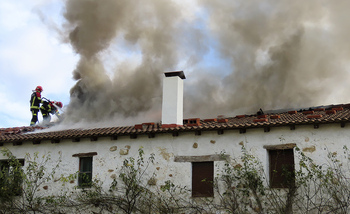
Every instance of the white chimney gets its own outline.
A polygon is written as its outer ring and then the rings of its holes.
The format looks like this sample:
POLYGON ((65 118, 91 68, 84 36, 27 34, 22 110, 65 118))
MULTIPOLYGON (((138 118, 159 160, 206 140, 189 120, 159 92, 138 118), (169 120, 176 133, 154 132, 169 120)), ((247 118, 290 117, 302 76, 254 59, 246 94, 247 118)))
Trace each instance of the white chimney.
POLYGON ((166 75, 163 79, 163 90, 162 111, 162 124, 175 125, 183 125, 183 79, 187 79, 186 78, 183 71, 176 71, 172 72, 168 72, 164 73, 166 75))

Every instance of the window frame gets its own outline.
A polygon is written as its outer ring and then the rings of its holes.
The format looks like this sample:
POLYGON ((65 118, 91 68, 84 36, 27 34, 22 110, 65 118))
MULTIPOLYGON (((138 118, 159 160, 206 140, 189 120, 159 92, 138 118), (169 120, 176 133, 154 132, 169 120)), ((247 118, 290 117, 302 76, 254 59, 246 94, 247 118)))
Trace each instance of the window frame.
POLYGON ((79 164, 78 179, 77 184, 78 182, 78 188, 90 188, 92 184, 93 168, 93 156, 97 155, 97 152, 90 152, 86 153, 83 153, 73 154, 72 157, 79 157, 79 164), (89 171, 82 171, 82 167, 83 163, 82 160, 86 160, 89 159, 91 158, 89 165, 89 166, 91 170, 89 171), (80 177, 87 174, 88 172, 89 176, 89 178, 88 176, 89 181, 85 183, 82 183, 82 177, 80 177))
POLYGON ((83 157, 79 157, 79 164, 78 183, 78 187, 81 188, 90 188, 92 184, 93 163, 93 156, 85 156, 83 157), (86 163, 86 161, 88 161, 89 169, 83 169, 86 163), (87 179, 83 176, 88 176, 87 179))
POLYGON ((200 162, 191 162, 192 170, 192 197, 214 197, 214 161, 204 161, 200 162))
POLYGON ((272 188, 291 188, 296 185, 295 184, 295 161, 294 148, 272 149, 271 148, 267 150, 268 152, 269 176, 269 187, 272 188), (288 176, 291 179, 286 179, 286 176, 288 176))

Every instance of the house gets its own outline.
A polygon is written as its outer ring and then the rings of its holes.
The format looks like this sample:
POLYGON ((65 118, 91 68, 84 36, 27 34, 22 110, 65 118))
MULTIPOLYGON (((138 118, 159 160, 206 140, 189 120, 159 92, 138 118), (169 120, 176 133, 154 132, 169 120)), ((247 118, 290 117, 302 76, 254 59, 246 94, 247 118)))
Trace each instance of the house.
MULTIPOLYGON (((57 131, 43 130, 33 132, 35 128, 27 127, 0 129, 0 148, 8 148, 19 160, 24 160, 26 153, 51 154, 51 166, 55 165, 57 160, 61 158, 60 166, 57 170, 57 175, 79 172, 87 176, 87 181, 78 177, 69 184, 71 188, 82 186, 94 178, 99 178, 104 188, 108 188, 110 183, 118 176, 118 171, 122 166, 124 160, 130 157, 137 157, 140 147, 146 155, 155 154, 155 160, 149 174, 154 177, 156 181, 153 185, 160 185, 169 180, 175 184, 189 187, 192 198, 216 197, 212 182, 203 182, 203 180, 213 181, 228 158, 238 158, 242 156, 242 147, 259 160, 267 175, 266 185, 275 188, 282 188, 284 180, 282 166, 294 167, 300 163, 295 153, 297 147, 317 163, 326 163, 329 152, 342 151, 344 146, 350 142, 350 104, 324 106, 305 109, 282 111, 275 113, 264 113, 252 115, 238 115, 231 117, 222 117, 205 119, 197 118, 183 119, 182 106, 184 72, 171 72, 165 74, 163 93, 163 124, 153 122, 138 124, 132 126, 85 129, 73 129, 57 131)), ((40 192, 53 193, 58 191, 62 187, 53 181, 45 186, 40 192)), ((0 161, 6 162, 8 157, 0 156, 0 161)))

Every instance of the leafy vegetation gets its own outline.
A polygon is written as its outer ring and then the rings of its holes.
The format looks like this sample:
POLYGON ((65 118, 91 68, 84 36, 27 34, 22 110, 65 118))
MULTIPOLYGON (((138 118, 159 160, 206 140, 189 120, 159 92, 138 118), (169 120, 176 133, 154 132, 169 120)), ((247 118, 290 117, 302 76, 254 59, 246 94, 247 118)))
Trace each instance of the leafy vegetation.
POLYGON ((327 157, 328 163, 319 165, 298 148, 294 149, 297 162, 293 172, 284 172, 287 185, 283 188, 270 188, 268 178, 261 162, 242 146, 241 157, 229 158, 224 154, 226 161, 216 165, 217 171, 213 184, 216 196, 212 198, 191 198, 191 190, 184 186, 174 184, 171 180, 167 180, 162 183, 158 182, 154 164, 156 159, 153 153, 146 158, 143 149, 139 148, 137 157, 129 157, 124 160, 122 166, 117 169, 118 173, 106 190, 104 183, 94 177, 88 188, 77 187, 68 191, 63 187, 66 183, 79 178, 79 172, 60 177, 59 181, 56 174, 61 162, 61 157, 53 167, 47 168, 51 159, 50 154, 41 156, 37 153, 25 157, 25 164, 19 160, 7 149, 2 149, 0 153, 8 159, 1 162, 0 183, 0 213, 151 213, 272 213, 350 213, 350 194, 349 167, 350 155, 347 147, 344 147, 342 153, 329 152, 327 157), (41 194, 39 190, 53 182, 60 182, 63 188, 59 193, 41 194))

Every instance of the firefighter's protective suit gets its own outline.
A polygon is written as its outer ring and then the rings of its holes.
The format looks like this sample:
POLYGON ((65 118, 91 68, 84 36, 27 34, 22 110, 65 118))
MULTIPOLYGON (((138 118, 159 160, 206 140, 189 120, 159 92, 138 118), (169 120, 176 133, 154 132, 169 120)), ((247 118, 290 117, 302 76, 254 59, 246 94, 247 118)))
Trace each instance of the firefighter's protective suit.
POLYGON ((49 124, 51 120, 51 115, 49 114, 55 115, 59 118, 60 118, 60 114, 58 110, 58 108, 62 108, 62 104, 61 102, 49 101, 43 101, 43 105, 40 108, 41 113, 42 113, 44 125, 45 125, 49 124))
POLYGON ((41 98, 41 93, 43 90, 41 86, 37 86, 35 90, 33 90, 33 92, 31 96, 30 103, 30 110, 32 114, 32 118, 31 121, 30 126, 34 126, 38 120, 38 115, 37 115, 39 111, 40 103, 42 103, 43 102, 41 98))

